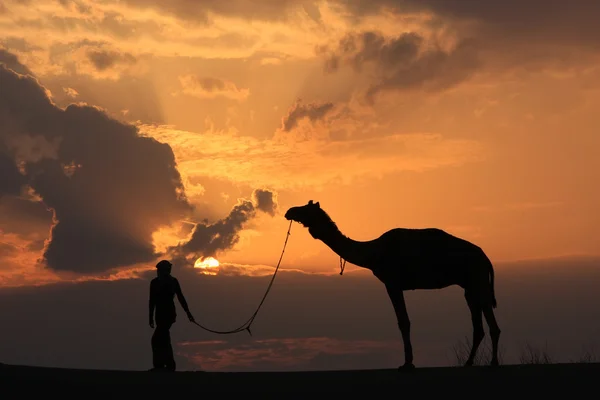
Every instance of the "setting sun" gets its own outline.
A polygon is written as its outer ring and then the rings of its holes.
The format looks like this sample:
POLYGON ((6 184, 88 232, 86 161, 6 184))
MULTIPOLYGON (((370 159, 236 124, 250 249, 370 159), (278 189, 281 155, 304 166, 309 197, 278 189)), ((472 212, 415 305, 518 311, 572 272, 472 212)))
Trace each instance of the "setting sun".
POLYGON ((218 271, 220 264, 218 260, 212 257, 208 257, 204 258, 198 258, 195 263, 193 267, 200 269, 202 274, 211 275, 216 275, 218 271))

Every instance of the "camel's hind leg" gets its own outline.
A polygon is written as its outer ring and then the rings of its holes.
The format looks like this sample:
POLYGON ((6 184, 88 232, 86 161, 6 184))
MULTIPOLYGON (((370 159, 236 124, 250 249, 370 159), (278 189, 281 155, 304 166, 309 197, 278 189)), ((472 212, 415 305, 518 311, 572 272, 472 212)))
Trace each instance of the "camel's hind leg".
POLYGON ((472 345, 469 357, 464 366, 472 366, 477 353, 478 348, 485 335, 483 327, 482 312, 481 304, 479 296, 476 295, 470 291, 466 290, 465 293, 465 298, 470 311, 473 328, 473 332, 472 345))
POLYGON ((498 347, 499 339, 501 331, 496 320, 491 302, 485 302, 482 308, 483 313, 486 319, 489 329, 492 342, 492 353, 491 366, 499 366, 498 353, 498 347))

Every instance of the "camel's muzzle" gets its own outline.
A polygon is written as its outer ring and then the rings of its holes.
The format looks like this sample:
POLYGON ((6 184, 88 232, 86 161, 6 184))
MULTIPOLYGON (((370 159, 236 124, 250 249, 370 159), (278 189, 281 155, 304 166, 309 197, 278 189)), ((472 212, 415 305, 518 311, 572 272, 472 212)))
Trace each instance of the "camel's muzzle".
POLYGON ((300 216, 299 217, 298 207, 293 207, 289 209, 288 210, 284 216, 287 220, 292 220, 296 222, 302 223, 300 216))

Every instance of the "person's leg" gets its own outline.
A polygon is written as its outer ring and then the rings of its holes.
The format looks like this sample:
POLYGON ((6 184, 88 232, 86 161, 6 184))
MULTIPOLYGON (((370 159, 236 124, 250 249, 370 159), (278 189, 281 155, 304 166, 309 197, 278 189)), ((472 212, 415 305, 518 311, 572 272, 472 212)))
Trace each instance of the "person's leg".
POLYGON ((172 371, 176 371, 176 363, 174 357, 170 334, 170 329, 173 323, 165 324, 166 331, 165 329, 164 356, 164 360, 166 369, 172 371))
POLYGON ((161 325, 157 325, 152 336, 151 343, 152 351, 153 369, 160 369, 165 367, 163 352, 163 350, 161 347, 162 336, 164 336, 162 327, 161 325))

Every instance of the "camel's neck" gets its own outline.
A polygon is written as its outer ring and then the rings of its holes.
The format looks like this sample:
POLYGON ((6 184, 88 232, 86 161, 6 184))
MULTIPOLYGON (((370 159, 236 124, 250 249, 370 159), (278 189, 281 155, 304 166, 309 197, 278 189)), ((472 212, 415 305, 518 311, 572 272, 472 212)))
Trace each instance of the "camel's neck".
POLYGON ((362 242, 354 240, 344 235, 336 227, 318 232, 318 234, 311 232, 315 238, 319 239, 329 247, 342 258, 348 262, 361 267, 370 269, 369 264, 369 260, 371 260, 368 249, 367 242, 362 242))

